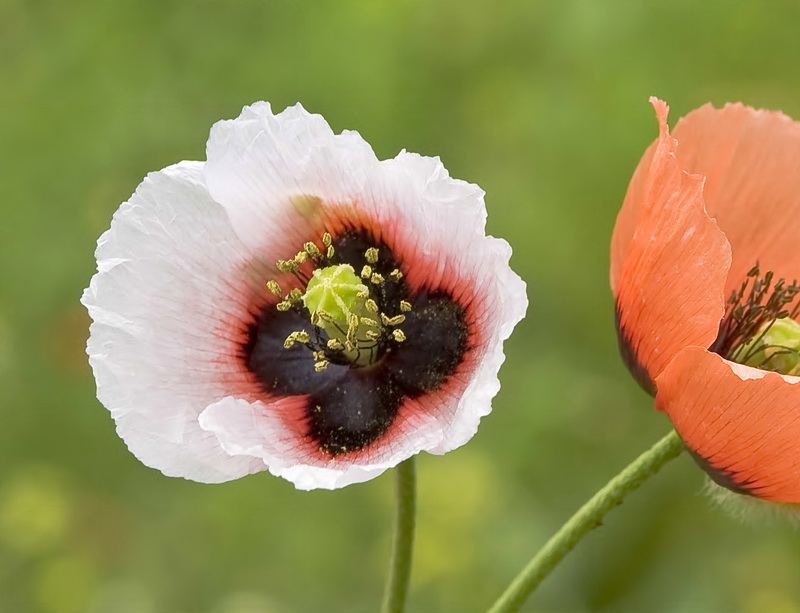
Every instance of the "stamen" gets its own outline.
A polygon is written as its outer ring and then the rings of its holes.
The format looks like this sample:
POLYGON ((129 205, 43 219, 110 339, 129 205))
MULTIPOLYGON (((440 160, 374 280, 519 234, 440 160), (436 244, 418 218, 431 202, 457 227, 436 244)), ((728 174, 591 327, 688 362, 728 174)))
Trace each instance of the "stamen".
POLYGON ((321 253, 317 245, 312 242, 305 242, 304 245, 304 250, 308 255, 310 257, 315 260, 321 256, 321 253))
POLYGON ((368 264, 374 264, 378 262, 378 257, 379 253, 377 248, 371 247, 366 250, 365 254, 365 258, 368 264))
POLYGON ((735 361, 759 368, 790 375, 797 375, 800 370, 800 325, 793 319, 786 317, 769 323, 760 331, 759 335, 746 344, 740 347, 735 356, 735 361))
POLYGON ((381 313, 381 320, 384 325, 391 326, 395 326, 400 324, 404 322, 406 318, 405 315, 401 314, 390 318, 383 313, 381 313))
POLYGON ((301 283, 285 295, 276 280, 267 281, 267 288, 282 300, 275 307, 280 311, 295 310, 309 319, 313 327, 306 331, 300 330, 290 333, 283 344, 288 349, 301 342, 311 350, 315 371, 324 371, 332 361, 338 364, 347 363, 354 367, 367 366, 376 362, 389 348, 385 341, 404 342, 407 335, 400 329, 390 329, 403 323, 412 306, 407 300, 399 300, 399 312, 392 317, 381 311, 381 306, 387 303, 387 280, 397 283, 403 276, 403 272, 396 266, 385 276, 374 267, 381 261, 379 247, 368 247, 363 251, 364 263, 358 276, 350 264, 332 264, 329 260, 335 253, 332 234, 323 232, 321 242, 309 241, 303 243, 303 249, 290 260, 278 260, 275 265, 279 271, 292 273, 301 283), (310 259, 315 267, 305 267, 310 259))
POLYGON ((796 281, 788 285, 783 277, 773 284, 774 274, 771 270, 761 276, 760 267, 757 263, 748 273, 740 288, 732 293, 727 302, 725 317, 720 323, 718 337, 711 346, 711 350, 730 360, 786 374, 787 358, 776 360, 776 356, 785 356, 787 351, 794 351, 793 343, 796 334, 800 334, 800 326, 793 321, 800 311, 800 302, 789 309, 785 308, 794 302, 800 291, 796 281), (787 336, 786 332, 790 327, 794 331, 787 336))
POLYGON ((343 343, 339 339, 333 338, 329 338, 326 344, 328 348, 334 351, 340 351, 344 349, 343 343))
POLYGON ((294 331, 289 334, 284 342, 284 348, 288 349, 292 347, 295 343, 310 344, 310 339, 309 335, 306 331, 303 330, 299 331, 294 331))
POLYGON ((276 265, 277 269, 281 272, 296 272, 299 267, 297 263, 293 260, 277 260, 276 265))

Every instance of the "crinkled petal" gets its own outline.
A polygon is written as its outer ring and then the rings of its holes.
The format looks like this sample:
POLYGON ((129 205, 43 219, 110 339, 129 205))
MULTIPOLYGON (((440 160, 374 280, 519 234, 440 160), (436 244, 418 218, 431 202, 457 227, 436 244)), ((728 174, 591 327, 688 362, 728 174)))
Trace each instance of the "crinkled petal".
POLYGON ((210 198, 203 182, 202 162, 184 162, 149 175, 128 202, 122 205, 115 215, 110 229, 97 242, 98 271, 81 299, 94 321, 87 349, 98 385, 98 397, 117 422, 117 431, 139 460, 168 474, 211 483, 231 479, 265 468, 259 461, 227 454, 214 436, 198 427, 197 416, 213 401, 246 378, 234 357, 237 350, 234 335, 225 333, 225 322, 245 319, 249 305, 249 289, 239 270, 249 255, 233 233, 224 210, 210 198))
POLYGON ((319 225, 320 199, 329 202, 359 194, 366 175, 379 163, 369 144, 356 132, 346 131, 336 136, 321 115, 308 113, 299 103, 275 115, 266 101, 244 108, 239 118, 217 122, 212 128, 207 146, 206 180, 212 197, 226 208, 235 231, 243 242, 253 250, 273 259, 289 257, 304 242, 310 239, 309 230, 319 225))
POLYGON ((715 354, 701 348, 687 347, 678 354, 657 379, 658 393, 655 406, 667 414, 687 446, 697 457, 713 478, 730 489, 771 501, 800 503, 800 378, 781 375, 730 362, 715 354))
POLYGON ((511 249, 506 241, 485 235, 486 210, 482 190, 475 185, 451 178, 438 158, 429 158, 402 151, 396 158, 380 163, 384 168, 383 193, 374 178, 370 185, 373 198, 364 201, 372 216, 379 221, 381 227, 393 229, 392 234, 386 236, 405 265, 409 283, 414 288, 443 288, 466 309, 471 335, 468 341, 471 347, 461 368, 445 386, 451 393, 437 398, 435 412, 443 426, 443 439, 430 452, 443 453, 463 444, 474 435, 481 417, 490 412, 492 399, 500 387, 497 375, 504 358, 502 344, 525 314, 528 305, 525 284, 509 267, 511 249))
POLYGON ((266 468, 305 489, 338 487, 371 478, 421 450, 441 453, 465 443, 473 434, 499 388, 497 373, 503 359, 502 343, 527 310, 524 282, 509 269, 510 248, 505 241, 486 236, 483 192, 476 186, 450 178, 439 160, 406 153, 379 163, 368 144, 354 131, 334 135, 321 117, 309 114, 298 105, 274 116, 266 103, 246 108, 238 119, 215 124, 209 139, 207 164, 182 164, 151 175, 120 211, 98 250, 98 272, 84 298, 95 321, 89 349, 98 379, 100 398, 112 412, 127 443, 143 461, 169 474, 205 481, 222 480, 266 468), (269 302, 264 282, 275 274, 274 260, 290 258, 307 241, 318 241, 325 231, 335 235, 353 229, 367 232, 372 239, 386 245, 401 264, 412 292, 446 292, 463 307, 469 335, 463 361, 438 390, 403 398, 396 417, 380 437, 362 449, 334 455, 326 454, 310 434, 305 396, 273 397, 246 366, 252 326, 269 302), (190 450, 175 450, 185 441, 192 441, 190 450))
MULTIPOLYGON (((301 489, 340 487, 374 477, 420 451, 442 454, 465 443, 475 434, 481 417, 490 412, 492 399, 499 389, 498 371, 504 359, 502 344, 526 311, 528 303, 523 282, 508 266, 511 250, 505 241, 485 235, 485 206, 480 188, 451 178, 438 159, 405 153, 375 169, 366 188, 346 193, 343 188, 335 202, 350 202, 349 206, 335 204, 325 207, 322 227, 336 234, 337 229, 360 224, 387 243, 394 255, 403 262, 411 288, 445 290, 465 308, 470 331, 469 348, 462 363, 439 390, 404 402, 393 425, 381 438, 363 450, 332 458, 320 453, 303 433, 302 400, 276 409, 274 405, 238 402, 234 411, 230 404, 211 406, 201 419, 204 428, 215 433, 229 453, 251 453, 265 461, 272 473, 291 480, 301 489), (294 436, 280 436, 287 431, 287 422, 296 424, 294 436)), ((319 188, 335 181, 336 171, 319 188)), ((318 169, 327 165, 317 160, 318 169)))
POLYGON ((440 160, 403 151, 393 159, 377 162, 368 144, 355 132, 332 135, 300 108, 293 116, 292 141, 285 145, 285 112, 273 117, 266 106, 256 108, 260 118, 217 123, 210 139, 207 173, 213 193, 235 217, 238 205, 254 240, 273 252, 272 236, 277 226, 288 220, 279 240, 286 241, 299 227, 303 231, 283 253, 292 253, 306 240, 322 234, 361 225, 387 244, 405 265, 410 285, 447 290, 458 300, 469 304, 481 342, 475 336, 474 369, 463 382, 461 393, 434 411, 442 423, 449 425, 443 429, 443 439, 430 451, 442 453, 466 442, 476 431, 479 418, 491 410, 491 399, 499 389, 497 372, 503 360, 502 343, 528 308, 524 283, 508 266, 511 250, 505 241, 485 235, 486 208, 480 187, 451 178, 440 160), (277 222, 273 219, 274 209, 264 214, 263 224, 248 211, 252 197, 235 198, 238 189, 232 179, 246 171, 262 179, 258 188, 280 203, 287 198, 320 199, 313 213, 292 205, 285 207, 277 222), (219 164, 221 134, 231 132, 241 137, 231 147, 248 147, 247 154, 231 155, 229 160, 242 160, 257 150, 256 162, 219 164), (295 176, 283 179, 271 170, 283 166, 270 160, 280 154, 284 160, 293 160, 295 176), (231 194, 213 190, 216 181, 234 184, 231 194), (303 147, 291 148, 299 142, 311 150, 303 156, 303 147))
POLYGON ((406 412, 392 425, 392 429, 385 435, 383 444, 341 457, 329 457, 316 453, 306 444, 301 409, 304 399, 292 396, 270 404, 256 402, 250 403, 242 399, 226 398, 210 406, 200 417, 200 426, 215 435, 227 452, 234 456, 257 458, 269 467, 271 473, 291 481, 299 489, 335 489, 374 478, 406 459, 441 440, 438 422, 433 418, 414 411, 406 412), (294 428, 287 428, 288 415, 297 416, 294 428))
POLYGON ((707 347, 715 340, 725 304, 724 288, 731 259, 729 243, 717 225, 707 214, 704 206, 702 177, 684 172, 675 157, 676 142, 668 133, 666 103, 653 99, 653 103, 660 123, 660 135, 651 153, 646 154, 635 175, 636 179, 620 215, 623 220, 612 248, 612 281, 617 303, 618 327, 623 353, 631 369, 645 386, 657 376, 681 348, 691 345, 707 347), (624 234, 630 234, 632 216, 636 219, 635 228, 626 246, 624 234))
POLYGON ((688 114, 677 123, 673 135, 679 143, 677 153, 679 165, 688 172, 705 176, 704 197, 709 215, 714 217, 730 243, 733 251, 733 263, 726 294, 738 286, 755 263, 760 263, 762 270, 773 270, 778 278, 796 279, 800 270, 800 252, 795 241, 800 234, 800 173, 797 168, 800 157, 800 124, 782 113, 755 109, 738 103, 725 105, 721 110, 706 105, 688 114))

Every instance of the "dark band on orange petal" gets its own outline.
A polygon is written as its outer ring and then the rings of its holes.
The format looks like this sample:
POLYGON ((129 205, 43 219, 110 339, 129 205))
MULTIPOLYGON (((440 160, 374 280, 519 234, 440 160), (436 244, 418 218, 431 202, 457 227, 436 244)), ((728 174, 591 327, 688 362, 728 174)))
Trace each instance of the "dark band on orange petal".
POLYGON ((715 483, 736 493, 744 495, 755 496, 750 487, 750 482, 745 480, 738 481, 736 475, 730 471, 713 465, 710 461, 700 455, 698 452, 687 446, 688 452, 701 469, 703 469, 715 483))
POLYGON ((666 413, 688 448, 694 452, 699 463, 716 482, 737 492, 776 502, 800 503, 800 379, 765 371, 731 362, 712 352, 698 347, 687 347, 675 357, 656 380, 657 387, 656 408, 666 413))
POLYGON ((634 378, 645 391, 651 396, 655 396, 656 392, 655 384, 647 370, 639 360, 637 352, 635 348, 631 337, 627 332, 621 322, 623 318, 620 305, 617 303, 615 309, 615 323, 620 353, 624 363, 634 378))

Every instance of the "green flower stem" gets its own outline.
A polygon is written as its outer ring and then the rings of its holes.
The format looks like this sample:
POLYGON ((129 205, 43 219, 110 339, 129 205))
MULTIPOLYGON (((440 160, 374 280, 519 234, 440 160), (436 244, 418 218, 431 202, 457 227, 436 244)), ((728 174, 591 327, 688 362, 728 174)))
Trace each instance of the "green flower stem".
POLYGON ((643 482, 658 472, 665 464, 679 455, 684 448, 683 443, 676 432, 672 431, 620 472, 579 509, 547 542, 523 569, 489 611, 489 613, 513 613, 519 611, 529 596, 586 534, 600 526, 606 514, 621 503, 631 493, 640 487, 643 482))
POLYGON ((389 574, 386 583, 381 613, 402 613, 405 607, 411 570, 415 523, 416 497, 416 482, 414 456, 398 465, 395 470, 397 503, 394 535, 389 574))

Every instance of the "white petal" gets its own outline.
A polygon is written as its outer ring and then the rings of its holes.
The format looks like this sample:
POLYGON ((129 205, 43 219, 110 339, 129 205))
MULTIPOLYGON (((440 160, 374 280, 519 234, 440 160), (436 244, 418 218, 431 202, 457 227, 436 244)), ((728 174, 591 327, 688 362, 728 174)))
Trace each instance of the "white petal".
POLYGON ((439 160, 403 152, 392 160, 378 162, 368 144, 355 131, 335 135, 320 116, 307 113, 299 104, 274 116, 265 102, 245 108, 238 119, 215 124, 208 142, 208 163, 183 163, 149 176, 128 203, 122 206, 98 247, 98 273, 83 298, 94 320, 88 349, 98 382, 98 395, 117 421, 119 433, 142 461, 167 473, 203 481, 219 481, 266 469, 293 482, 299 489, 334 488, 370 479, 420 451, 443 453, 466 442, 473 434, 499 388, 497 374, 503 359, 502 343, 528 308, 524 283, 509 267, 510 248, 505 241, 485 236, 486 208, 479 187, 451 178, 439 160), (361 225, 389 246, 402 263, 412 289, 443 289, 467 309, 471 345, 463 363, 439 391, 403 402, 396 420, 382 437, 364 449, 334 457, 326 456, 307 435, 301 398, 267 399, 238 357, 244 342, 242 329, 260 310, 259 295, 270 275, 269 261, 291 257, 305 241, 317 239, 322 231, 361 225))
POLYGON ((299 103, 274 116, 268 104, 261 102, 245 108, 237 119, 217 122, 212 128, 207 147, 206 181, 212 196, 225 207, 237 234, 252 250, 278 254, 274 258, 289 257, 307 239, 310 219, 304 220, 293 201, 308 194, 328 199, 336 197, 336 193, 326 187, 344 180, 358 185, 363 182, 363 174, 377 161, 371 148, 356 132, 335 135, 322 116, 308 113, 299 103), (314 156, 322 158, 322 163, 310 163, 314 156))
POLYGON ((427 450, 433 453, 443 453, 462 445, 474 435, 481 417, 491 412, 491 401, 501 387, 497 375, 504 358, 502 344, 525 314, 528 306, 525 284, 509 267, 511 249, 506 241, 485 235, 486 210, 482 190, 475 185, 451 178, 438 159, 403 152, 395 158, 381 163, 382 174, 371 176, 369 198, 361 197, 382 227, 391 229, 390 239, 396 253, 406 258, 408 280, 415 286, 445 289, 463 303, 472 303, 470 311, 479 314, 476 322, 482 341, 472 357, 474 369, 458 374, 447 385, 461 390, 458 394, 444 394, 420 401, 437 403, 428 410, 439 417, 444 432, 443 441, 427 450))
POLYGON ((151 174, 115 215, 110 229, 97 242, 98 271, 82 299, 94 321, 87 349, 97 382, 98 397, 116 419, 118 432, 137 458, 169 475, 209 482, 225 481, 265 468, 259 462, 225 453, 215 437, 200 428, 196 419, 209 403, 224 395, 227 382, 243 377, 231 356, 236 346, 219 332, 223 321, 245 317, 247 284, 236 279, 249 256, 230 228, 224 209, 210 199, 203 183, 202 163, 185 162, 151 174))
POLYGON ((269 404, 258 402, 250 403, 245 400, 229 397, 209 406, 200 416, 200 426, 217 436, 227 454, 257 458, 267 465, 271 473, 293 482, 298 489, 335 489, 374 478, 406 459, 425 449, 435 446, 443 437, 437 420, 423 416, 417 417, 414 424, 403 423, 402 419, 392 426, 399 432, 412 432, 411 436, 385 436, 392 442, 377 447, 362 454, 355 463, 350 455, 337 458, 323 458, 304 442, 303 437, 291 432, 279 416, 296 404, 304 404, 304 400, 288 398, 269 404))

